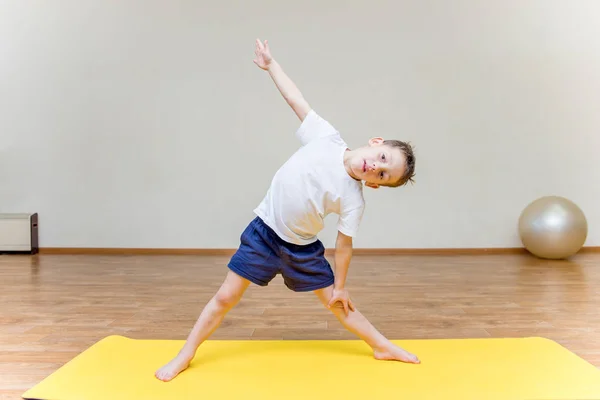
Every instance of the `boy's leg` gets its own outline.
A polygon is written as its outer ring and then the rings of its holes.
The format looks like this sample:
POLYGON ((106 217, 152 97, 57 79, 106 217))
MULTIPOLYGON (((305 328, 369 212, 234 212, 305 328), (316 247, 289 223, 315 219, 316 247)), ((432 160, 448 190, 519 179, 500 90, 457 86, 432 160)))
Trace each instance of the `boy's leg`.
MULTIPOLYGON (((363 340, 373 349, 375 358, 381 360, 396 360, 411 363, 420 363, 419 359, 414 355, 399 347, 391 342, 380 333, 355 307, 355 311, 349 310, 347 317, 343 307, 335 305, 331 309, 343 326, 363 340)), ((315 292, 321 302, 327 307, 333 293, 333 285, 322 289, 316 290, 315 292)))
POLYGON ((218 327, 227 313, 238 303, 250 283, 247 279, 243 278, 231 271, 229 271, 222 285, 217 292, 205 306, 189 335, 185 344, 176 357, 163 367, 156 371, 155 376, 162 381, 168 381, 172 379, 189 366, 189 364, 194 357, 197 349, 218 327))

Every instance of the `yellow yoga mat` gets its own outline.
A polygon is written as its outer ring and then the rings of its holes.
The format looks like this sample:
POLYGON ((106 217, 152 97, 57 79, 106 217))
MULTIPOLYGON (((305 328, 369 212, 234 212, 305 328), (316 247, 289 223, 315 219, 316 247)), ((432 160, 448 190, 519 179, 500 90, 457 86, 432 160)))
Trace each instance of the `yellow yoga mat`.
POLYGON ((368 346, 361 341, 253 341, 209 340, 202 345, 190 367, 171 382, 161 382, 154 377, 154 371, 171 359, 181 347, 182 341, 134 340, 119 336, 110 336, 100 341, 76 357, 22 396, 27 399, 61 400, 180 399, 312 399, 374 399, 436 399, 478 400, 487 399, 600 399, 600 370, 553 341, 541 338, 495 339, 405 340, 394 342, 419 356, 422 363, 417 365, 375 360, 368 346))

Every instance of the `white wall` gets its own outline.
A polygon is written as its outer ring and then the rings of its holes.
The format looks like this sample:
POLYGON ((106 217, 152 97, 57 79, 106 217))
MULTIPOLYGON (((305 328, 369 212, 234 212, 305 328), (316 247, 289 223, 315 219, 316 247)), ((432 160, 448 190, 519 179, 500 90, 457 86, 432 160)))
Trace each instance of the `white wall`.
MULTIPOLYGON (((274 172, 297 147, 293 134, 298 122, 267 76, 252 63, 254 38, 269 39, 274 54, 317 111, 336 126, 352 146, 363 145, 373 135, 411 140, 418 151, 416 186, 376 192, 366 188, 367 209, 356 247, 472 247, 519 246, 516 226, 519 213, 532 199, 549 194, 565 195, 584 208, 590 227, 587 245, 600 245, 600 29, 600 3, 594 0, 426 1, 319 1, 288 2, 261 0, 253 2, 68 0, 43 1, 5 0, 0 3, 0 212, 39 212, 42 247, 237 247, 240 234, 267 188, 274 172)), ((335 219, 331 217, 322 238, 326 246, 333 246, 335 219)))

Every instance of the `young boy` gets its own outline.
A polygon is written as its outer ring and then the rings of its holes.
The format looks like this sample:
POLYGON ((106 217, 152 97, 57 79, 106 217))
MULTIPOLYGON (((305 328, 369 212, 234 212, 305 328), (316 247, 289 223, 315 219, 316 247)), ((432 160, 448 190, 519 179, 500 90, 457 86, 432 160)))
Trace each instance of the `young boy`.
POLYGON ((230 261, 228 273, 223 284, 204 308, 178 355, 154 374, 158 379, 168 382, 189 366, 198 348, 217 328, 225 316, 240 300, 250 283, 266 286, 278 273, 282 274, 286 286, 295 292, 313 291, 322 303, 334 313, 343 326, 366 342, 372 348, 376 359, 420 363, 417 357, 392 343, 373 327, 369 321, 355 308, 345 287, 345 283, 352 252, 352 238, 357 232, 364 208, 362 184, 376 189, 380 186, 398 187, 412 180, 414 172, 414 157, 411 147, 404 142, 372 138, 366 147, 350 150, 335 129, 309 106, 298 89, 271 55, 268 42, 257 40, 254 63, 269 74, 282 95, 302 122, 296 134, 303 146, 276 172, 265 198, 254 211, 257 216, 242 233, 240 247, 230 261), (324 255, 324 247, 316 235, 323 227, 323 220, 328 213, 337 213, 339 217, 335 256, 335 276, 324 255))

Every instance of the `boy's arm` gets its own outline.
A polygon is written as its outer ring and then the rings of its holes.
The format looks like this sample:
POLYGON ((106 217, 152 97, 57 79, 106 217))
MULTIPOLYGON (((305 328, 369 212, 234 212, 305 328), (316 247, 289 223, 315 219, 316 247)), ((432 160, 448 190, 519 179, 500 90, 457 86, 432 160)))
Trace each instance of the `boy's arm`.
POLYGON ((265 40, 264 44, 257 38, 254 63, 262 69, 268 71, 270 76, 281 94, 287 103, 302 122, 310 110, 310 106, 303 96, 299 89, 284 71, 277 61, 275 61, 271 55, 268 41, 265 40))
POLYGON ((341 302, 347 316, 349 310, 354 311, 354 307, 350 299, 348 292, 345 288, 346 278, 352 255, 353 244, 352 241, 352 237, 345 235, 338 231, 338 235, 336 240, 335 259, 335 277, 333 294, 329 304, 330 307, 336 303, 341 302))
POLYGON ((334 289, 340 290, 344 290, 348 269, 352 255, 353 247, 352 237, 345 235, 338 231, 338 235, 336 240, 335 257, 335 278, 334 289))

